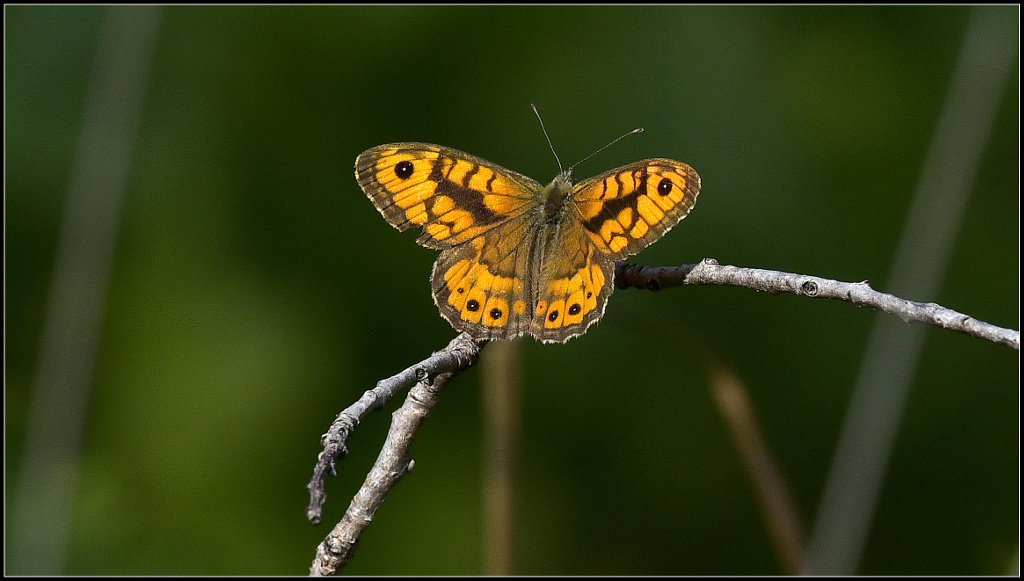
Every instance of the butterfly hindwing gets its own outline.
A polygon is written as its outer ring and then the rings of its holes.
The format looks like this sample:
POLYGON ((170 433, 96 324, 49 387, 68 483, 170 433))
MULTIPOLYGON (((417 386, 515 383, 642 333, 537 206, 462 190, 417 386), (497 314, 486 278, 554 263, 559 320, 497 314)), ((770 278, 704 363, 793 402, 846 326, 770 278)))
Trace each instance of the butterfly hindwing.
POLYGON ((529 331, 532 314, 530 308, 533 277, 526 274, 531 269, 531 225, 524 215, 511 220, 465 244, 443 251, 434 266, 432 280, 434 299, 441 313, 456 329, 467 332, 477 338, 498 339, 512 339, 529 331))

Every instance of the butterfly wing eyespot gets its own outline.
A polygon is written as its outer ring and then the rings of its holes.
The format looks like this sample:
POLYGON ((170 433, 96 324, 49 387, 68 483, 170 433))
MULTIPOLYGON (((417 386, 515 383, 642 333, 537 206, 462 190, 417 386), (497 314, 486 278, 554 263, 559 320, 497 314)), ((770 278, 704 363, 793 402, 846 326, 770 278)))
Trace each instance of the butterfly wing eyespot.
POLYGON ((658 195, 664 196, 670 194, 674 185, 671 179, 666 177, 661 179, 658 186, 657 191, 658 195))
POLYGON ((408 180, 414 172, 415 166, 410 160, 403 160, 394 165, 394 173, 399 180, 408 180))
POLYGON ((685 217, 693 207, 700 189, 700 177, 688 164, 668 159, 650 159, 619 168, 582 182, 575 187, 573 197, 584 230, 597 249, 613 261, 621 260, 638 252, 658 239, 685 217))

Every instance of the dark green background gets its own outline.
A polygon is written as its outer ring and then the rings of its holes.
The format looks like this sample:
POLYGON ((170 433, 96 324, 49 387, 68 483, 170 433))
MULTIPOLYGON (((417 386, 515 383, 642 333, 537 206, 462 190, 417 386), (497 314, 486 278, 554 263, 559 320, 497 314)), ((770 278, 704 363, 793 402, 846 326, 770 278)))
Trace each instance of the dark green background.
MULTIPOLYGON (((374 383, 439 349, 455 334, 431 302, 428 278, 435 254, 388 226, 353 180, 353 159, 366 148, 391 141, 425 141, 458 148, 547 182, 558 170, 529 106, 537 103, 561 158, 570 164, 637 125, 646 129, 578 167, 580 178, 647 157, 670 157, 690 163, 702 176, 702 192, 693 214, 635 261, 658 265, 718 261, 886 286, 886 279, 966 29, 968 7, 795 7, 169 7, 163 16, 124 207, 86 425, 67 574, 305 574, 317 544, 343 513, 378 451, 396 401, 366 419, 350 441, 351 452, 330 482, 323 526, 305 521, 306 489, 322 435, 335 415, 374 383)), ((719 357, 747 383, 768 443, 791 487, 806 527, 812 522, 875 312, 846 303, 761 294, 738 288, 697 287, 614 293, 602 323, 566 345, 524 344, 519 569, 524 574, 781 574, 737 452, 708 391, 707 356, 719 357)), ((1003 574, 1019 545, 1019 354, 1012 349, 931 327, 859 572, 871 574, 1003 574)), ((13 495, 64 197, 104 9, 100 7, 6 7, 5 499, 13 495)), ((417 468, 388 498, 345 572, 355 574, 480 574, 482 450, 478 367, 453 381, 413 446, 417 468)), ((1019 328, 1019 76, 1014 66, 937 302, 1000 326, 1019 328)))

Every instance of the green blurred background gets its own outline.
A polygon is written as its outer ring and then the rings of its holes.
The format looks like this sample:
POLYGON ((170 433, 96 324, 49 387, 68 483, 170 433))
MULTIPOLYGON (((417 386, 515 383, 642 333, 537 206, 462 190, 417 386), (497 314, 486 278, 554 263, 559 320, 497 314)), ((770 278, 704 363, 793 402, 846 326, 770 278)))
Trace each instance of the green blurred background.
MULTIPOLYGON (((328 488, 324 524, 314 527, 304 519, 308 483, 323 434, 335 415, 373 384, 438 350, 455 335, 431 302, 428 278, 435 254, 388 226, 353 180, 353 159, 366 148, 391 141, 427 141, 461 149, 546 182, 558 171, 529 105, 538 105, 561 159, 570 164, 637 125, 646 128, 577 168, 580 179, 650 156, 689 162, 702 176, 702 193, 691 216, 634 261, 665 266, 714 257, 723 263, 811 274, 886 288, 886 279, 972 11, 955 7, 322 7, 171 7, 163 8, 121 215, 86 413, 65 574, 304 574, 328 528, 340 518, 376 456, 398 400, 364 419, 328 488)), ((616 292, 600 325, 563 346, 524 342, 517 569, 522 574, 777 574, 785 571, 772 549, 750 480, 708 389, 708 360, 722 361, 746 383, 766 441, 787 481, 806 529, 811 527, 875 313, 849 304, 718 287, 616 292)), ((1019 352, 930 327, 859 571, 866 574, 1003 574, 1010 570, 1019 546, 1019 352)), ((58 237, 85 100, 106 11, 134 8, 5 6, 6 87, 5 264, 5 521, 11 520, 58 237)), ((345 572, 351 574, 481 574, 483 438, 479 366, 456 377, 412 447, 417 467, 388 497, 345 572)), ((936 302, 993 324, 1019 329, 1019 64, 1014 64, 936 302)), ((993 9, 1019 24, 1018 6, 993 9)))

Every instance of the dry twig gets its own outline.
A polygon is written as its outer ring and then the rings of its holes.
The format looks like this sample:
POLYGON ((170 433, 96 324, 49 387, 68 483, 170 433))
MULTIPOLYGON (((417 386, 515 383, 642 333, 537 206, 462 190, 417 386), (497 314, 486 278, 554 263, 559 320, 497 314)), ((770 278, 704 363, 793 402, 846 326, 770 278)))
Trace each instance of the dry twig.
POLYGON ((813 298, 829 298, 847 301, 895 315, 907 322, 922 322, 967 334, 1019 350, 1019 331, 995 326, 933 303, 914 302, 874 290, 866 281, 851 283, 804 275, 769 270, 720 265, 713 259, 705 259, 698 264, 669 267, 653 267, 621 263, 617 265, 615 281, 618 288, 636 288, 656 291, 670 286, 691 285, 724 285, 744 287, 775 294, 785 292, 813 298))

